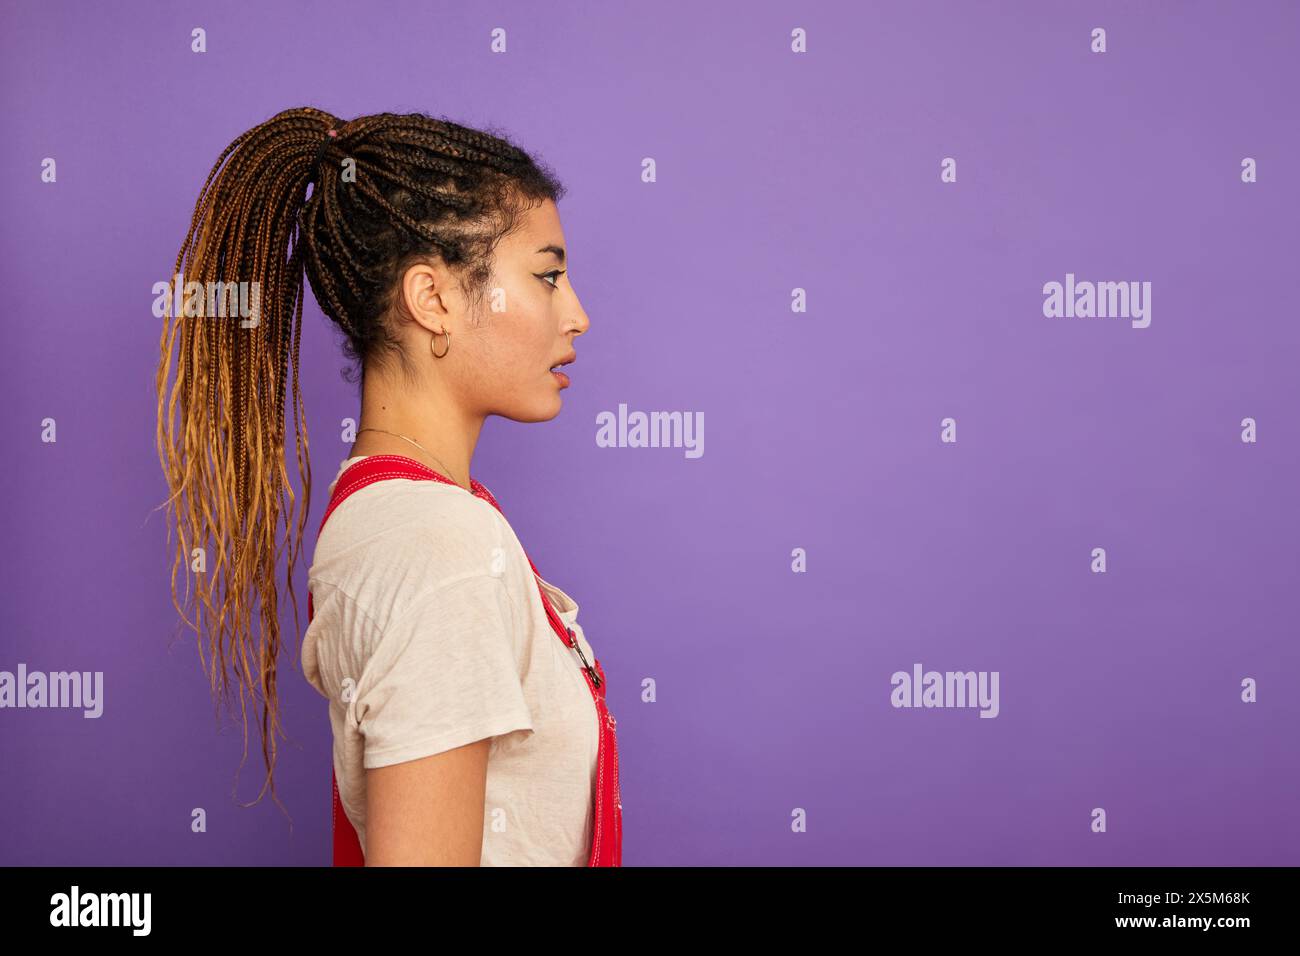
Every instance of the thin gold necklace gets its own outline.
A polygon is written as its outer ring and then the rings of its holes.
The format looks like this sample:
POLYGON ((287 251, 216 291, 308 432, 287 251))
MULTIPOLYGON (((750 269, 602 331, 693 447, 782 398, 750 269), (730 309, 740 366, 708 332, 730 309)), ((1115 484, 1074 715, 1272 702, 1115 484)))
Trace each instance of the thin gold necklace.
POLYGON ((372 427, 366 427, 358 430, 357 434, 367 431, 381 432, 406 441, 418 448, 426 455, 437 463, 443 470, 442 474, 450 479, 452 478, 450 471, 445 465, 415 440, 402 435, 381 429, 372 427))

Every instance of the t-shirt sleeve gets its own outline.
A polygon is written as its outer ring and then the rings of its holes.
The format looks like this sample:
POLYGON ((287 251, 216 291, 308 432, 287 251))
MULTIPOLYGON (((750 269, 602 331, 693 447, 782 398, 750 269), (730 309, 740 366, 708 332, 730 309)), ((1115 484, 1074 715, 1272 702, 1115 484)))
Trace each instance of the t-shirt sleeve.
POLYGON ((510 599, 501 577, 483 573, 444 585, 408 609, 400 619, 390 623, 379 637, 354 699, 357 725, 364 738, 364 767, 369 769, 426 757, 483 739, 514 733, 524 736, 533 734, 532 716, 526 704, 516 652, 516 631, 510 599))

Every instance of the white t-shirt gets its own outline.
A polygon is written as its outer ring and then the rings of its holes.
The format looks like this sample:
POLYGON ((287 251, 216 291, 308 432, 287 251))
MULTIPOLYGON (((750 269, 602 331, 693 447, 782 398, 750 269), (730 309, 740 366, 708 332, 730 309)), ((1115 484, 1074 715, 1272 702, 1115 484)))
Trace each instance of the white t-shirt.
MULTIPOLYGON (((549 623, 527 555, 505 517, 491 504, 456 484, 389 477, 353 492, 328 518, 316 545, 309 573, 314 615, 301 644, 305 678, 329 701, 334 768, 344 809, 365 851, 366 769, 409 761, 489 738, 481 865, 586 866, 590 850, 598 739, 597 712, 576 651, 563 644, 549 623)), ((543 580, 556 612, 573 631, 589 663, 596 657, 577 622, 578 606, 568 594, 543 580)), ((338 474, 358 460, 344 460, 338 474)))

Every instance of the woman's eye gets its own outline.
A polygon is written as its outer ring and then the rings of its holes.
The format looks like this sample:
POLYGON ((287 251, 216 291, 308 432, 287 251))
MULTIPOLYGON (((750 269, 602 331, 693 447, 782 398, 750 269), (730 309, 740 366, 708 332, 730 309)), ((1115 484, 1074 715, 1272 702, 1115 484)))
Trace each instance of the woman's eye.
POLYGON ((554 288, 558 286, 558 277, 568 270, 554 270, 540 276, 543 280, 547 280, 550 285, 554 288), (554 281, 548 281, 552 279, 553 277, 554 281))

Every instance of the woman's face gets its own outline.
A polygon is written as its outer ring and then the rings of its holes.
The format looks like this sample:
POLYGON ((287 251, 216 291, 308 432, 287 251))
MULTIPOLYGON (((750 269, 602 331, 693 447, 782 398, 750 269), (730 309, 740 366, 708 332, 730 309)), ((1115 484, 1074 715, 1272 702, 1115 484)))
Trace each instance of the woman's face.
POLYGON ((447 391, 464 412, 475 417, 496 414, 522 423, 553 419, 561 410, 563 380, 549 369, 575 357, 574 339, 588 329, 588 318, 568 278, 564 237, 555 202, 548 200, 525 213, 518 229, 496 245, 493 272, 480 305, 472 304, 443 265, 411 267, 404 278, 408 300, 419 323, 411 348, 422 364, 429 363, 434 389, 447 391), (450 345, 440 333, 430 346, 431 333, 444 328, 451 331, 450 345), (449 351, 442 359, 429 354, 430 350, 449 351))

